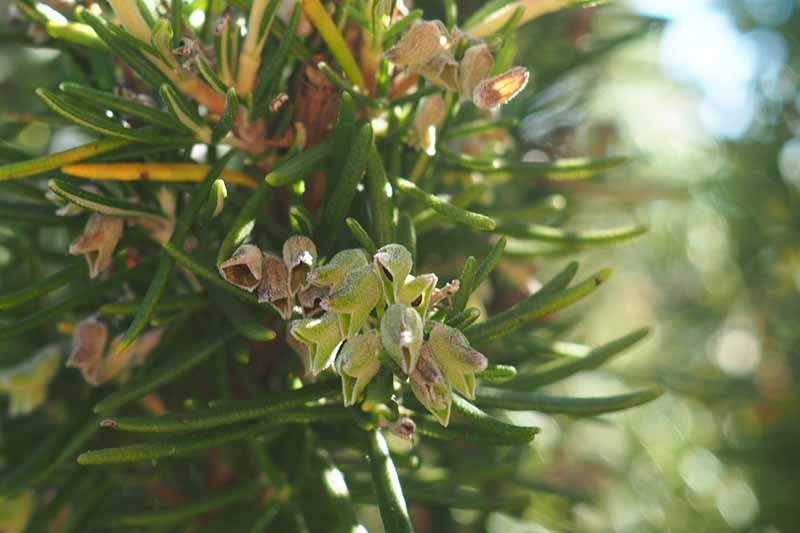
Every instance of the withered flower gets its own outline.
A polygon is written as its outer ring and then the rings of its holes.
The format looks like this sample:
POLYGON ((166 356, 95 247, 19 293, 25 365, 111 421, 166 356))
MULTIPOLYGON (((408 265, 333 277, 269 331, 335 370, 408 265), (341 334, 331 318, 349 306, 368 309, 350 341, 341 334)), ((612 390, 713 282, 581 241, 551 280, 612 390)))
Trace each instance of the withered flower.
POLYGON ((291 293, 295 295, 306 282, 306 278, 313 267, 317 257, 317 250, 315 245, 310 238, 303 236, 293 236, 285 241, 282 252, 284 261, 287 267, 289 274, 289 284, 291 293))
POLYGON ((118 353, 116 347, 122 338, 120 334, 112 342, 109 352, 102 365, 100 373, 100 380, 104 383, 115 379, 123 383, 128 380, 131 367, 142 365, 150 354, 160 343, 163 331, 162 329, 152 329, 139 335, 133 343, 118 353))
POLYGON ((383 347, 389 355, 401 368, 408 376, 413 372, 418 360, 423 340, 423 324, 420 315, 411 307, 401 304, 395 304, 388 307, 381 321, 381 339, 383 347))
POLYGON ((114 250, 121 237, 123 229, 123 219, 94 213, 89 218, 82 234, 70 244, 69 251, 71 255, 84 254, 89 268, 90 278, 94 278, 110 266, 114 250))
POLYGON ((220 264, 219 269, 220 275, 228 282, 238 287, 248 291, 253 291, 258 287, 262 277, 262 253, 257 246, 246 244, 240 246, 229 259, 220 264))
POLYGON ((475 399, 476 381, 476 374, 486 369, 488 362, 487 358, 480 352, 471 347, 467 339, 460 330, 439 323, 435 323, 426 344, 430 352, 435 358, 447 379, 458 392, 470 399, 475 399))
POLYGON ((284 319, 288 319, 292 316, 293 299, 289 286, 289 272, 287 267, 283 260, 274 254, 263 254, 261 282, 258 288, 258 301, 264 303, 269 303, 279 314, 284 319))
POLYGON ((377 331, 373 330, 356 336, 345 342, 336 359, 336 369, 342 379, 342 388, 345 407, 356 404, 363 391, 379 370, 381 365, 378 355, 380 347, 380 339, 377 331))
POLYGON ((330 291, 325 287, 320 287, 312 285, 308 285, 299 291, 298 298, 305 318, 314 316, 322 312, 328 301, 330 296, 330 291))
POLYGON ((96 386, 100 384, 101 380, 99 375, 105 349, 108 339, 108 329, 106 325, 93 319, 89 319, 81 322, 75 326, 73 333, 72 350, 65 366, 79 368, 87 384, 96 386))

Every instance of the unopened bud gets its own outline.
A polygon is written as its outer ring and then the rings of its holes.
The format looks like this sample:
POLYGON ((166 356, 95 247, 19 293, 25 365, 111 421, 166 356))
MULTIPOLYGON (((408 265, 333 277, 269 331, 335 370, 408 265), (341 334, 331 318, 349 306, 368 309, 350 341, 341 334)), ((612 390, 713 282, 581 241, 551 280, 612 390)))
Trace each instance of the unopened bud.
POLYGON ((255 246, 250 244, 246 244, 239 247, 229 259, 220 264, 219 271, 222 277, 231 284, 248 291, 253 291, 258 287, 262 277, 262 252, 255 246))
POLYGON ((411 307, 401 304, 394 304, 387 308, 381 322, 381 339, 383 347, 389 355, 401 368, 409 376, 415 369, 423 340, 423 323, 419 314, 411 307))
POLYGON ((82 235, 70 244, 69 251, 71 255, 84 255, 88 264, 90 278, 94 278, 110 266, 114 250, 121 237, 123 229, 123 219, 94 213, 89 218, 82 235))

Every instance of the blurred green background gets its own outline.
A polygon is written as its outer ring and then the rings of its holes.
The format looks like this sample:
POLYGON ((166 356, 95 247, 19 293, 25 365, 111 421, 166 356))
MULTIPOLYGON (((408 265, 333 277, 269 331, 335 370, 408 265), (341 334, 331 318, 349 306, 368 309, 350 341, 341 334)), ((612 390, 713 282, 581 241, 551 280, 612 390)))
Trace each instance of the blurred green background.
MULTIPOLYGON (((551 15, 524 26, 518 37, 518 62, 532 69, 532 86, 505 112, 522 118, 517 133, 528 159, 607 154, 633 156, 635 163, 595 180, 551 183, 540 194, 562 194, 566 201, 557 207, 567 227, 604 228, 624 221, 649 225, 650 232, 629 244, 581 252, 582 269, 611 266, 616 271, 606 288, 574 312, 575 324, 564 336, 571 342, 598 346, 640 326, 654 325, 655 334, 599 373, 582 374, 558 385, 557 391, 580 396, 620 393, 624 381, 660 382, 669 393, 646 407, 597 419, 572 419, 528 413, 520 416, 544 429, 528 451, 527 466, 538 478, 550 480, 557 490, 539 492, 521 522, 496 513, 489 522, 495 532, 593 531, 635 532, 800 531, 800 411, 797 407, 800 336, 800 225, 797 190, 800 180, 800 8, 795 0, 635 0, 551 15)), ((0 137, 34 154, 79 143, 75 129, 53 135, 45 123, 27 123, 14 113, 43 110, 32 91, 36 86, 54 86, 71 67, 69 53, 35 46, 38 35, 30 34, 31 47, 0 43, 0 137)), ((536 250, 536 276, 557 270, 565 260, 536 250)), ((0 246, 0 270, 13 268, 7 251, 0 246)), ((9 3, 0 0, 0 10, 5 18, 9 3)), ((433 15, 442 5, 429 1, 433 15)))

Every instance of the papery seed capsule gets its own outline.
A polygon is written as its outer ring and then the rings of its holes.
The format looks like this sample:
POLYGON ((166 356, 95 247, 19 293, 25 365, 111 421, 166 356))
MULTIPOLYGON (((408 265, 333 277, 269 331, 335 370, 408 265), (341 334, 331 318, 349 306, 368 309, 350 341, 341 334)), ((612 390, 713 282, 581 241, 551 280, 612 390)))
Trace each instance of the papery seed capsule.
POLYGON ((229 259, 220 264, 219 271, 222 277, 226 279, 229 283, 248 291, 252 291, 258 286, 262 278, 262 254, 257 246, 246 244, 239 247, 229 259))
POLYGON ((309 373, 316 376, 332 364, 344 340, 340 332, 338 319, 334 313, 327 312, 320 317, 300 320, 293 323, 290 334, 309 348, 309 373))
POLYGON ((65 366, 78 368, 81 372, 85 381, 89 384, 95 386, 99 385, 101 381, 99 374, 108 338, 108 329, 106 325, 93 319, 88 319, 76 325, 73 332, 72 350, 65 366))
POLYGON ((312 285, 308 285, 302 289, 298 294, 298 298, 303 312, 303 316, 307 318, 315 316, 323 311, 330 297, 330 291, 325 287, 319 287, 312 285))
POLYGON ((293 301, 293 297, 290 291, 289 282, 289 272, 284 260, 273 254, 263 254, 262 261, 262 271, 261 280, 258 290, 258 301, 262 303, 269 303, 279 314, 284 319, 288 319, 292 316, 293 301))
POLYGON ((134 342, 121 351, 116 351, 116 346, 122 340, 122 335, 117 336, 112 342, 108 355, 103 362, 100 373, 100 381, 104 383, 114 380, 124 383, 128 380, 132 367, 142 365, 155 348, 160 344, 163 330, 159 328, 147 331, 139 335, 134 342))
POLYGON ((417 20, 391 49, 385 53, 386 59, 401 67, 405 66, 425 64, 438 54, 446 49, 449 41, 440 21, 429 21, 417 20))
POLYGON ((283 246, 283 259, 289 272, 290 288, 291 293, 295 294, 301 287, 305 285, 307 276, 313 267, 317 257, 317 250, 315 245, 310 238, 303 236, 293 236, 286 240, 283 246))
POLYGON ((484 80, 477 85, 473 92, 472 99, 474 104, 481 109, 490 109, 506 103, 516 96, 520 92, 525 88, 529 79, 529 73, 527 69, 523 67, 515 67, 503 73, 488 79, 484 80))
POLYGON ((481 81, 489 77, 494 64, 492 55, 488 47, 484 42, 470 47, 466 50, 460 63, 459 74, 459 90, 462 101, 471 100, 475 89, 481 81))
POLYGON ((121 237, 123 229, 123 219, 94 213, 89 218, 82 235, 70 244, 69 251, 71 255, 84 255, 88 264, 90 278, 94 278, 110 266, 114 250, 121 237))
POLYGON ((444 101, 441 95, 436 94, 423 99, 415 115, 413 124, 414 140, 414 144, 418 147, 423 149, 429 155, 434 155, 437 137, 437 131, 442 124, 446 116, 446 109, 444 101))

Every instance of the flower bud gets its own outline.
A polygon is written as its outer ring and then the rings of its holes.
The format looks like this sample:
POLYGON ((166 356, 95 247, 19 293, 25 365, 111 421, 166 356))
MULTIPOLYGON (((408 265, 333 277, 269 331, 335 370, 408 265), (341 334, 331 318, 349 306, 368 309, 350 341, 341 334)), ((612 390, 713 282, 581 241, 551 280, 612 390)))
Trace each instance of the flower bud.
POLYGON ((326 264, 319 266, 315 266, 308 276, 307 280, 310 284, 321 287, 329 287, 331 291, 335 291, 339 286, 347 273, 370 263, 367 254, 361 249, 348 249, 340 252, 333 256, 326 264))
POLYGON ((229 259, 220 264, 219 269, 220 275, 228 282, 238 287, 248 291, 252 291, 258 287, 262 277, 262 252, 255 246, 250 244, 246 244, 239 247, 229 259))
POLYGON ((373 330, 356 336, 344 343, 336 360, 336 368, 342 379, 343 395, 345 407, 356 404, 363 391, 379 370, 381 365, 378 354, 381 345, 377 331, 373 330))
POLYGON ((472 99, 473 92, 480 82, 489 77, 494 63, 492 55, 488 47, 484 42, 470 47, 466 50, 460 64, 459 75, 459 90, 462 101, 467 101, 472 99))
POLYGON ((413 372, 418 360, 423 338, 423 323, 419 314, 411 307, 400 304, 394 304, 387 309, 381 321, 381 339, 384 349, 401 368, 408 376, 413 372))
POLYGON ((410 276, 399 292, 399 302, 415 309, 420 315, 424 322, 430 309, 431 298, 438 282, 438 278, 435 274, 429 273, 414 277, 410 276))
POLYGON ((292 314, 293 300, 289 287, 289 274, 287 266, 280 258, 273 254, 263 254, 262 259, 262 271, 261 280, 258 290, 258 301, 262 303, 269 303, 279 314, 282 318, 286 320, 290 318, 292 314))
POLYGON ((523 67, 513 67, 513 68, 499 75, 481 81, 475 88, 472 95, 472 102, 480 109, 490 109, 506 103, 516 96, 517 94, 525 88, 529 79, 529 73, 527 69, 523 67))
POLYGON ((335 313, 327 312, 319 318, 304 319, 293 323, 290 333, 293 337, 308 347, 309 371, 310 375, 317 375, 331 365, 343 340, 339 327, 339 322, 335 313))
POLYGON ((442 426, 446 427, 449 423, 452 401, 452 392, 442 372, 437 365, 427 344, 423 344, 418 363, 415 369, 410 375, 410 384, 412 391, 418 400, 435 416, 442 426))
POLYGON ((84 254, 88 265, 90 278, 94 278, 110 266, 114 250, 121 237, 123 229, 123 219, 94 213, 89 218, 85 227, 83 234, 70 244, 69 251, 71 255, 84 254))
POLYGON ((381 285, 378 277, 371 265, 366 265, 347 274, 339 288, 333 292, 325 306, 326 310, 335 312, 339 319, 342 335, 349 338, 357 334, 360 328, 366 321, 371 312, 379 302, 381 297, 381 285))
POLYGON ((108 329, 106 325, 93 319, 89 319, 76 325, 73 332, 72 351, 65 366, 77 368, 81 371, 84 379, 88 384, 96 386, 101 383, 99 372, 102 365, 102 361, 108 339, 108 329))
POLYGON ((483 354, 471 347, 467 339, 460 330, 445 325, 437 322, 431 331, 427 345, 435 358, 447 379, 458 392, 470 399, 475 399, 476 381, 475 374, 482 372, 487 368, 488 360, 483 354))
POLYGON ((0 391, 4 392, 10 396, 9 409, 9 416, 14 417, 30 413, 44 402, 46 398, 48 385, 58 371, 60 356, 58 349, 53 346, 48 346, 33 357, 15 366, 0 371, 0 391))
POLYGON ((431 21, 417 20, 390 50, 385 53, 385 58, 400 67, 407 66, 425 64, 438 54, 444 50, 448 43, 447 32, 443 25, 440 21, 431 21))
POLYGON ((283 246, 283 260, 287 267, 289 273, 290 289, 292 295, 298 292, 300 288, 306 284, 306 278, 313 267, 317 257, 317 250, 315 245, 310 238, 303 236, 293 236, 286 240, 283 246))
POLYGON ((423 99, 415 115, 413 124, 414 140, 415 146, 421 148, 429 155, 434 156, 437 136, 437 131, 441 126, 446 115, 445 102, 440 94, 435 94, 423 99))
POLYGON ((112 342, 109 354, 104 361, 100 373, 100 382, 105 383, 115 379, 122 383, 128 381, 131 367, 142 365, 150 354, 160 343, 163 331, 162 329, 153 329, 139 335, 134 342, 120 352, 115 349, 122 338, 119 334, 112 342))
POLYGON ((413 260, 409 251, 403 246, 399 244, 388 244, 378 250, 374 256, 374 263, 379 276, 387 304, 391 305, 398 301, 398 295, 400 287, 402 287, 411 271, 413 260))

